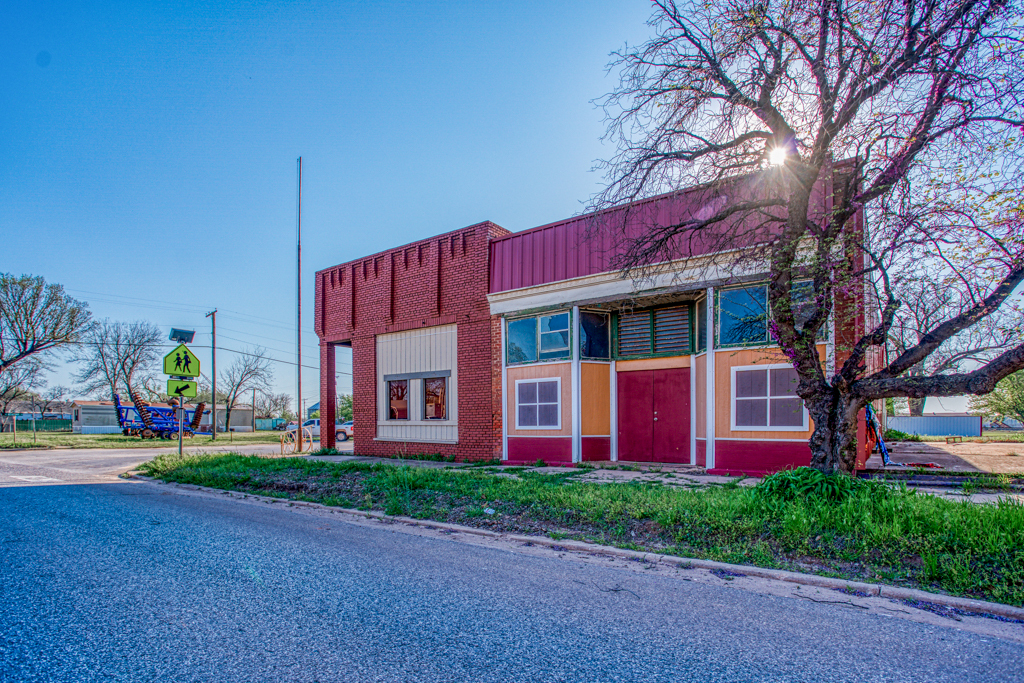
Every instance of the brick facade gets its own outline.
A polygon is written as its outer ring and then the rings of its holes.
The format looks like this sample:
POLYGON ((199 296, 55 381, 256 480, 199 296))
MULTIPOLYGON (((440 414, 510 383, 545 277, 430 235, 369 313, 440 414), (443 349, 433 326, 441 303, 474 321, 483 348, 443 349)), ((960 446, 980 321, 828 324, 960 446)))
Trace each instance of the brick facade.
MULTIPOLYGON (((487 301, 490 241, 509 232, 489 221, 316 272, 315 329, 321 348, 320 418, 328 422, 336 409, 335 344, 352 346, 355 452, 360 455, 388 457, 403 454, 433 453, 475 460, 501 457, 501 385, 500 318, 490 315, 487 301), (452 444, 377 441, 376 335, 447 324, 457 324, 458 402, 458 443, 452 444)), ((321 446, 334 447, 334 430, 322 430, 321 446)))

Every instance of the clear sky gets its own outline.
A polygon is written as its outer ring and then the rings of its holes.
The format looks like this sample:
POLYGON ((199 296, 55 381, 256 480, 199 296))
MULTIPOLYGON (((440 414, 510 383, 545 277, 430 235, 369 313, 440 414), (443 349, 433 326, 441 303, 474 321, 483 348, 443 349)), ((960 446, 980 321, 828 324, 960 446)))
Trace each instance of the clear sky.
MULTIPOLYGON (((307 405, 318 400, 318 352, 313 323, 313 274, 315 270, 486 219, 516 231, 574 215, 601 184, 593 162, 613 152, 600 142, 603 114, 590 102, 615 87, 615 77, 606 73, 610 50, 648 38, 646 0, 300 2, 39 2, 5 3, 0 18, 0 271, 41 275, 89 303, 97 318, 149 320, 161 326, 196 329, 195 346, 210 345, 208 311, 218 307, 218 345, 225 350, 261 344, 275 357, 276 391, 295 394, 295 159, 303 156, 303 390, 307 405)), ((70 385, 67 367, 61 367, 50 381, 70 385)), ((341 351, 338 371, 350 372, 350 359, 341 351)), ((217 362, 226 366, 233 354, 222 349, 217 362)), ((350 375, 341 375, 338 386, 350 390, 350 375)), ((196 348, 207 372, 209 352, 196 348)))

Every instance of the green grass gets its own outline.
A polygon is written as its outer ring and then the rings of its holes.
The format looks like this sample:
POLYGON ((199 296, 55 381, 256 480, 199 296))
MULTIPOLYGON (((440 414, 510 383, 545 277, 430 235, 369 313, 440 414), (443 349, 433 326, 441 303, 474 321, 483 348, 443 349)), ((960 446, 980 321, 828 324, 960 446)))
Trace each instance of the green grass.
MULTIPOLYGON (((107 449, 176 447, 178 440, 148 439, 144 440, 139 437, 126 437, 120 434, 77 434, 65 432, 36 432, 35 447, 63 448, 102 448, 107 449)), ((196 436, 183 442, 189 447, 230 444, 235 443, 242 445, 280 443, 281 432, 273 431, 258 431, 245 433, 220 433, 215 443, 210 437, 196 436)), ((33 433, 19 431, 15 442, 13 433, 9 432, 0 433, 0 449, 33 447, 33 433)))
POLYGON ((690 490, 640 483, 591 484, 574 479, 574 471, 547 475, 521 470, 514 476, 500 476, 481 470, 426 469, 387 464, 333 463, 224 454, 179 457, 162 455, 141 467, 145 473, 166 480, 298 499, 518 532, 556 534, 630 548, 744 564, 793 569, 868 581, 881 581, 1024 606, 1024 506, 1009 501, 989 506, 950 501, 877 482, 840 484, 789 474, 791 481, 756 487, 712 487, 690 490))

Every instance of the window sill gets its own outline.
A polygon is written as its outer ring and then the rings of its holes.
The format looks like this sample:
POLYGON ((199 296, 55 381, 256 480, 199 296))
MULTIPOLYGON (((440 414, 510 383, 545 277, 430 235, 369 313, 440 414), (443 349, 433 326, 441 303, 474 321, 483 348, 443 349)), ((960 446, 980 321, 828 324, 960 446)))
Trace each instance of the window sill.
POLYGON ((448 444, 453 445, 458 443, 458 440, 440 440, 418 439, 391 437, 378 437, 373 438, 374 441, 385 442, 416 443, 443 444, 448 444))

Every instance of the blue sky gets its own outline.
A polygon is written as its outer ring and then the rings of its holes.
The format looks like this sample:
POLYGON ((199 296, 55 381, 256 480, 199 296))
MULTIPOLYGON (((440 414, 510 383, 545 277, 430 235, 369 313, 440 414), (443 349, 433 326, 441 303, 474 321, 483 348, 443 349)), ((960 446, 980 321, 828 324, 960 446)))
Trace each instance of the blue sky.
MULTIPOLYGON (((614 87, 616 77, 605 73, 611 50, 646 39, 649 4, 643 0, 487 3, 483 2, 105 2, 18 2, 4 6, 0 39, 0 271, 41 275, 88 302, 97 318, 149 320, 161 326, 197 329, 196 345, 209 345, 208 311, 218 307, 218 346, 228 350, 263 344, 275 358, 276 390, 295 394, 295 159, 303 156, 303 357, 303 395, 309 404, 318 400, 318 348, 312 329, 314 271, 407 242, 488 219, 515 231, 574 215, 601 184, 593 163, 613 152, 600 142, 603 114, 590 103, 614 87)), ((67 368, 61 367, 50 382, 69 384, 67 368)), ((339 371, 350 371, 348 356, 339 354, 339 371)), ((230 363, 231 352, 220 351, 218 363, 230 363)), ((350 388, 349 375, 340 376, 341 389, 350 388)))

